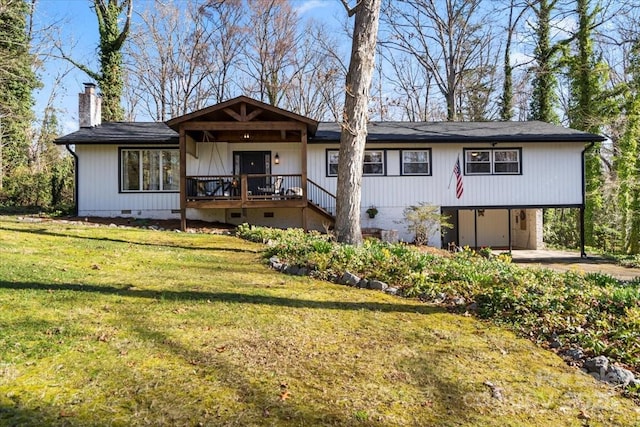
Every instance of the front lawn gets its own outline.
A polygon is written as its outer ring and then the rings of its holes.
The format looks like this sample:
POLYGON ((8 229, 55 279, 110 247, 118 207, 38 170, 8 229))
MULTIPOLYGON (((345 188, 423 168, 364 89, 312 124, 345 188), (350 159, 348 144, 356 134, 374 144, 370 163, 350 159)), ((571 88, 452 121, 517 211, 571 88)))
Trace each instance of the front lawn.
POLYGON ((636 425, 640 412, 631 400, 619 397, 607 386, 566 365, 560 358, 498 327, 413 300, 394 297, 380 292, 343 287, 304 277, 284 276, 265 267, 260 252, 263 246, 227 236, 165 232, 54 222, 28 222, 5 216, 0 218, 0 425, 59 426, 148 425, 380 425, 574 426, 586 425, 636 425))

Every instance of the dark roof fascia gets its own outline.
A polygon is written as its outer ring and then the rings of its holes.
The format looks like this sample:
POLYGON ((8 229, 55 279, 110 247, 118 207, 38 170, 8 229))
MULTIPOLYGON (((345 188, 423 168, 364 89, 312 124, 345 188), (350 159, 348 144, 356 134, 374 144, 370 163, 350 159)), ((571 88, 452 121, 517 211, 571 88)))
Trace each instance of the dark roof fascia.
MULTIPOLYGON (((460 138, 441 139, 427 138, 413 138, 391 139, 387 138, 381 139, 367 137, 367 143, 384 144, 389 144, 393 145, 415 143, 442 145, 440 144, 479 144, 502 143, 528 143, 545 144, 562 143, 566 142, 571 143, 578 143, 587 144, 593 142, 603 142, 606 138, 599 139, 567 138, 546 138, 542 139, 528 138, 473 138, 466 139, 460 138)), ((309 139, 308 144, 340 144, 340 137, 328 139, 319 138, 309 139)))
MULTIPOLYGON (((599 135, 575 130, 537 121, 528 122, 371 122, 367 139, 368 143, 384 143, 391 144, 414 143, 449 144, 455 143, 464 144, 505 143, 555 143, 564 142, 587 143, 604 141, 607 139, 599 135), (393 134, 394 129, 403 130, 397 134, 393 134), (478 132, 486 133, 486 135, 473 135, 478 132)), ((340 139, 340 124, 333 122, 321 122, 314 138, 309 140, 310 144, 331 143, 338 143, 340 139)))
POLYGON ((159 122, 106 122, 102 125, 89 128, 82 128, 77 131, 56 139, 54 143, 60 145, 120 145, 124 144, 131 145, 179 145, 179 139, 178 134, 163 123, 159 122))

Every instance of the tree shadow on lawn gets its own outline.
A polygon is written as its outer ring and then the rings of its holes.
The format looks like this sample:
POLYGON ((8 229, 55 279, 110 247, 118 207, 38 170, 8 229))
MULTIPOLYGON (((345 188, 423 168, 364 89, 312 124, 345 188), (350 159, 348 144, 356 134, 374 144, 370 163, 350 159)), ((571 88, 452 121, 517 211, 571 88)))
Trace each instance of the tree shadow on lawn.
POLYGON ((53 237, 70 238, 82 240, 90 240, 108 242, 129 244, 138 246, 159 247, 163 247, 190 250, 198 250, 244 253, 258 253, 258 250, 233 247, 218 247, 186 246, 164 243, 138 242, 130 240, 107 237, 77 236, 77 235, 51 231, 43 228, 35 229, 22 229, 3 226, 0 227, 0 231, 5 230, 11 232, 24 233, 49 236, 53 237))
POLYGON ((33 290, 46 292, 55 291, 63 291, 82 292, 127 297, 174 301, 189 301, 218 302, 275 306, 298 308, 327 309, 338 310, 367 310, 385 312, 402 312, 428 314, 447 312, 444 307, 432 306, 421 303, 409 304, 399 304, 375 302, 329 301, 308 300, 273 296, 227 292, 175 291, 155 291, 125 287, 120 287, 79 284, 60 284, 25 282, 10 282, 0 279, 0 289, 33 290))
MULTIPOLYGON (((283 393, 288 390, 281 385, 287 379, 279 377, 276 372, 268 369, 261 375, 252 378, 243 362, 234 359, 233 355, 218 352, 214 350, 210 352, 187 347, 164 333, 136 319, 135 323, 128 326, 143 340, 153 342, 162 351, 166 351, 195 367, 193 375, 210 377, 214 388, 221 388, 229 390, 230 396, 214 396, 211 402, 215 407, 205 409, 215 414, 215 425, 262 425, 349 425, 353 425, 356 420, 340 412, 340 408, 326 401, 312 401, 296 394, 294 389, 290 399, 282 398, 283 393), (222 397, 222 400, 216 401, 215 397, 222 397), (235 411, 231 406, 239 406, 235 411)), ((190 422, 196 422, 199 415, 190 415, 190 422)), ((210 417, 201 421, 205 425, 212 421, 210 417)), ((199 408, 195 414, 202 413, 204 408, 199 408)), ((175 420, 181 423, 188 420, 175 420)))
POLYGON ((61 425, 72 426, 81 424, 75 421, 64 413, 50 406, 42 406, 34 408, 28 408, 17 402, 12 405, 5 403, 0 403, 0 425, 15 426, 34 426, 61 425))

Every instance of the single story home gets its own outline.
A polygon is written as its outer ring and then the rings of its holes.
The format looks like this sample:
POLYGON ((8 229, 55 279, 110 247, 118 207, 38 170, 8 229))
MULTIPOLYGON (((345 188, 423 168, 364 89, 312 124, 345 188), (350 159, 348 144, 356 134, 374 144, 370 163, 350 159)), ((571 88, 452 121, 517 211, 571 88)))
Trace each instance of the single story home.
MULTIPOLYGON (((76 208, 79 216, 179 219, 184 229, 190 219, 237 224, 245 222, 260 225, 324 230, 334 223, 340 124, 321 122, 242 96, 165 122, 100 122, 100 100, 93 84, 86 84, 84 93, 80 93, 80 129, 56 140, 57 144, 66 145, 76 159, 76 208)), ((584 213, 584 154, 589 145, 605 139, 600 136, 537 121, 523 122, 369 122, 362 183, 362 226, 367 229, 397 230, 400 240, 413 241, 402 222, 405 207, 424 202, 437 206, 450 217, 454 229, 431 236, 429 244, 439 247, 457 246, 536 249, 542 246, 542 208, 578 208, 584 213), (374 206, 378 213, 372 219, 366 212, 374 206)))

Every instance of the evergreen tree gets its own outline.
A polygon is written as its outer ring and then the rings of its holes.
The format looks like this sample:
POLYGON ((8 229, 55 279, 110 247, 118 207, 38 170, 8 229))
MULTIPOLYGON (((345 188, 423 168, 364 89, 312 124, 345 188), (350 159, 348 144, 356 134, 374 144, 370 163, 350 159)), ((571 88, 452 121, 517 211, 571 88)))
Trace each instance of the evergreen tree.
POLYGON ((133 10, 133 0, 93 0, 95 13, 97 17, 100 40, 99 44, 100 72, 93 71, 88 67, 75 61, 62 51, 62 56, 87 74, 98 83, 102 94, 102 119, 106 121, 120 121, 124 119, 124 111, 121 105, 121 99, 123 88, 123 59, 121 50, 129 32, 131 18, 133 10), (126 9, 126 18, 121 31, 120 27, 119 18, 126 9))
POLYGON ((631 80, 625 108, 626 122, 625 130, 618 145, 618 151, 615 161, 615 166, 618 182, 618 202, 621 215, 621 227, 625 237, 624 242, 625 248, 628 253, 636 254, 640 252, 640 165, 638 141, 640 137, 640 42, 636 41, 631 51, 629 72, 631 80))
POLYGON ((536 46, 534 50, 534 57, 536 65, 533 71, 534 76, 532 97, 530 105, 531 110, 529 115, 531 120, 538 120, 550 123, 558 123, 558 117, 555 110, 557 103, 556 86, 557 88, 556 67, 556 58, 558 50, 558 46, 551 43, 550 35, 551 13, 555 6, 557 0, 540 0, 532 7, 537 19, 535 30, 536 36, 536 46))
POLYGON ((32 91, 37 87, 39 83, 32 69, 33 59, 29 52, 30 48, 30 42, 27 32, 27 17, 30 9, 24 0, 0 0, 0 84, 2 88, 0 92, 0 190, 3 186, 3 176, 10 176, 16 167, 27 164, 30 141, 29 132, 33 117, 31 109, 33 105, 32 91))
MULTIPOLYGON (((606 68, 595 56, 593 46, 593 29, 595 25, 595 17, 598 12, 597 6, 593 11, 589 12, 590 0, 576 0, 576 11, 578 18, 578 25, 577 32, 574 37, 575 43, 574 53, 566 55, 570 83, 569 118, 570 127, 576 129, 597 134, 601 131, 602 117, 605 110, 603 97, 606 68)), ((596 224, 600 222, 599 215, 603 213, 603 188, 604 180, 600 154, 600 143, 598 143, 585 153, 586 202, 585 209, 585 244, 590 245, 596 244, 596 224)))

